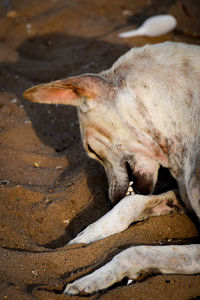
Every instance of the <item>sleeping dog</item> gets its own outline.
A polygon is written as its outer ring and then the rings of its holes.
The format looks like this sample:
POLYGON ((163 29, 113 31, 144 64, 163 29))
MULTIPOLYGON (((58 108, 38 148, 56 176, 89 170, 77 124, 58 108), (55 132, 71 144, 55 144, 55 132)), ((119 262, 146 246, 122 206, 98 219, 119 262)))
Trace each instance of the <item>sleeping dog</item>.
MULTIPOLYGON (((131 223, 151 216, 164 215, 182 209, 177 198, 177 191, 173 190, 157 195, 153 195, 158 176, 158 171, 160 167, 168 168, 171 174, 177 181, 179 194, 186 209, 193 212, 200 221, 200 46, 179 43, 168 42, 132 49, 116 61, 110 69, 97 74, 86 74, 36 86, 26 91, 24 95, 30 101, 43 103, 72 105, 77 107, 83 144, 89 156, 98 161, 104 166, 109 184, 109 196, 114 208, 100 219, 89 226, 69 243, 90 243, 125 230, 131 223), (130 180, 134 193, 126 196, 130 180)), ((132 280, 136 279, 144 272, 150 273, 156 270, 164 274, 194 274, 200 272, 200 244, 192 245, 138 246, 128 248, 116 256, 107 264, 94 272, 67 285, 64 293, 74 295, 82 292, 91 293, 108 287, 126 277, 132 280)))

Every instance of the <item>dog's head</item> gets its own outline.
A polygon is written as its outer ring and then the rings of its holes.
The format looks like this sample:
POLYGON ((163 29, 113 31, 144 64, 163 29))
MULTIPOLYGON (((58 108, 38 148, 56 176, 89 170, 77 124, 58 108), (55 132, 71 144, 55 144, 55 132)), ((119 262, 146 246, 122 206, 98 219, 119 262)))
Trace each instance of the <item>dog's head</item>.
MULTIPOLYGON (((147 194, 153 191, 157 176, 158 165, 152 160, 148 158, 144 160, 143 156, 140 152, 141 145, 138 145, 126 124, 124 114, 120 111, 119 100, 120 89, 101 75, 86 74, 84 75, 56 81, 46 84, 36 86, 24 92, 24 97, 33 102, 52 104, 59 104, 72 105, 77 107, 83 144, 87 152, 90 157, 99 161, 105 167, 109 185, 109 198, 114 205, 125 196, 129 185, 130 180, 134 180, 134 191, 143 194, 147 194), (136 152, 134 148, 138 148, 136 152)), ((128 110, 128 104, 126 109, 128 110)))

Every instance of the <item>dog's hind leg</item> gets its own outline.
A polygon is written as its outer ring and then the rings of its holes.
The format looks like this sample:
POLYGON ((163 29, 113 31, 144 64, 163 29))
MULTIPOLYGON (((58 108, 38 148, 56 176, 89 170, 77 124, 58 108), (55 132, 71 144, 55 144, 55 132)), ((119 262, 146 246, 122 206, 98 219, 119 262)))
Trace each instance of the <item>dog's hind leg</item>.
POLYGON ((128 228, 131 223, 146 219, 151 216, 164 215, 169 214, 175 212, 182 212, 183 210, 179 205, 175 191, 169 191, 163 194, 155 195, 140 195, 136 194, 123 198, 114 208, 101 218, 94 223, 90 225, 84 230, 80 233, 74 239, 69 242, 69 244, 80 243, 90 243, 104 238, 109 236, 123 231, 128 228))
POLYGON ((148 275, 157 273, 166 274, 195 274, 200 273, 200 245, 172 245, 168 246, 142 246, 130 247, 114 257, 110 262, 94 272, 67 285, 64 293, 72 295, 83 293, 92 293, 107 288, 115 283, 120 281, 125 277, 135 280, 148 275))

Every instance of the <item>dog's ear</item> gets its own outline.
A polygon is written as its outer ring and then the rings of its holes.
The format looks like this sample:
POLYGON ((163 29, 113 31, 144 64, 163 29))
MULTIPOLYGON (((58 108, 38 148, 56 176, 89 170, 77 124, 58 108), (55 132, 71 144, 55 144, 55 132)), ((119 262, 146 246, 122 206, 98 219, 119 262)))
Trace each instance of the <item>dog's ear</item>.
POLYGON ((38 85, 29 89, 24 92, 23 96, 30 101, 35 102, 50 104, 62 104, 75 106, 80 108, 81 110, 86 111, 94 107, 100 98, 102 98, 102 95, 106 93, 106 90, 109 90, 113 87, 104 78, 98 75, 89 74, 85 74, 85 75, 74 77, 69 78, 52 82, 47 84, 38 85))

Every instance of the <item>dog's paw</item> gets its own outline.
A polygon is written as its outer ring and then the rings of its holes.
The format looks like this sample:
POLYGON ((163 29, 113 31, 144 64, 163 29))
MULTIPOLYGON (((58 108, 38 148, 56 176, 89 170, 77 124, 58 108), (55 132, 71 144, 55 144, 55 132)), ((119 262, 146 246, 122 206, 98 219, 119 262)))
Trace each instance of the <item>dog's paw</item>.
POLYGON ((92 294, 107 288, 113 284, 117 281, 118 281, 117 277, 118 277, 112 269, 111 270, 109 269, 105 266, 103 266, 103 267, 90 274, 83 277, 77 280, 76 280, 72 283, 67 284, 67 285, 63 293, 66 294, 70 295, 87 294, 92 294))
POLYGON ((123 230, 121 225, 119 221, 114 217, 113 211, 110 211, 105 215, 94 223, 90 225, 84 230, 81 232, 73 239, 68 243, 68 245, 72 244, 81 243, 85 243, 90 244, 88 243, 94 242, 107 237, 123 230))
POLYGON ((103 267, 88 275, 76 280, 72 283, 67 284, 67 285, 63 293, 66 294, 70 295, 85 294, 92 294, 108 287, 113 284, 112 271, 111 269, 111 274, 108 273, 108 269, 107 271, 104 265, 103 267))
POLYGON ((68 245, 72 244, 81 243, 85 243, 89 244, 89 243, 97 241, 107 237, 116 233, 118 233, 126 229, 129 225, 124 222, 120 222, 114 214, 113 210, 94 223, 90 225, 84 230, 81 232, 73 239, 68 243, 68 245))
POLYGON ((124 224, 119 222, 113 215, 112 211, 111 211, 94 223, 90 225, 84 230, 81 232, 73 239, 68 243, 68 245, 72 244, 81 243, 86 243, 88 244, 102 239, 119 232, 127 228, 129 226, 125 226, 125 228, 124 229, 124 224))
MULTIPOLYGON (((87 294, 92 294, 95 290, 94 286, 90 280, 85 279, 85 277, 81 278, 83 279, 78 280, 73 283, 67 284, 67 285, 63 293, 66 294, 70 295, 87 294)), ((97 285, 97 290, 99 290, 98 286, 97 285)))
POLYGON ((137 194, 136 196, 129 196, 122 199, 114 208, 101 218, 94 223, 90 225, 84 230, 78 234, 75 238, 67 244, 84 243, 90 243, 107 237, 120 232, 128 228, 128 227, 135 218, 134 213, 134 197, 138 199, 137 194))
POLYGON ((134 280, 138 277, 139 272, 140 268, 140 263, 137 262, 141 255, 134 247, 129 248, 123 251, 117 255, 109 262, 105 265, 95 271, 94 272, 74 281, 73 283, 68 283, 64 291, 64 294, 72 295, 83 294, 92 294, 97 292, 101 290, 104 290, 113 285, 114 283, 119 282, 125 277, 134 280), (131 260, 131 253, 133 257, 133 263, 131 260))
POLYGON ((68 245, 80 243, 84 243, 88 244, 92 242, 96 241, 105 237, 103 233, 102 231, 101 233, 100 226, 97 225, 99 224, 95 224, 99 221, 96 222, 90 225, 84 230, 81 232, 73 239, 68 243, 68 245))
POLYGON ((65 294, 72 295, 77 295, 81 293, 81 288, 77 285, 73 283, 69 284, 68 283, 63 293, 65 294))

